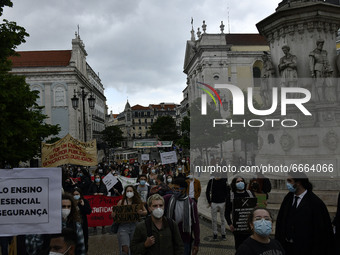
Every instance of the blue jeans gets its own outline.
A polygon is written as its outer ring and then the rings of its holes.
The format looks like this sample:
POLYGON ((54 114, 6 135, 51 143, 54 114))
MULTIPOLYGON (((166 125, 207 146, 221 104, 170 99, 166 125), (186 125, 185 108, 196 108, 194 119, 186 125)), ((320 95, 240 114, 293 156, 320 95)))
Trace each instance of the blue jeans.
MULTIPOLYGON (((128 246, 129 248, 130 244, 131 240, 132 240, 135 229, 137 223, 133 222, 131 223, 121 223, 119 226, 117 234, 118 238, 118 241, 120 249, 120 254, 123 255, 123 254, 125 255, 126 254, 122 252, 122 246, 128 246)), ((129 255, 131 254, 129 250, 129 255)))

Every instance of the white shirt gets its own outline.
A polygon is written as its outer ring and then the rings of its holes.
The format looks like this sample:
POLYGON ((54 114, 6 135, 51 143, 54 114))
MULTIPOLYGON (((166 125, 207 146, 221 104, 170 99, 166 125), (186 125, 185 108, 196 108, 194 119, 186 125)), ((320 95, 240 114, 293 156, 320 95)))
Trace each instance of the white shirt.
POLYGON ((298 207, 301 201, 306 194, 307 192, 307 190, 304 191, 304 192, 297 196, 298 195, 294 195, 292 206, 294 203, 295 197, 296 197, 300 198, 297 200, 297 206, 295 207, 298 207))

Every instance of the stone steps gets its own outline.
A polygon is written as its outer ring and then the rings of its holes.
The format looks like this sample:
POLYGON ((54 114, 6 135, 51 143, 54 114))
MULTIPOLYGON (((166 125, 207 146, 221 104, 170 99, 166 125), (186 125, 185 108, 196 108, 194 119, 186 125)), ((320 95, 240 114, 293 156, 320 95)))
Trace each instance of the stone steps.
MULTIPOLYGON (((339 192, 337 191, 322 191, 316 190, 318 191, 314 191, 314 192, 326 205, 331 218, 332 219, 333 219, 336 213, 337 209, 337 201, 339 192)), ((267 208, 272 214, 275 220, 276 219, 280 207, 283 200, 284 196, 288 193, 287 190, 279 190, 273 189, 269 194, 269 196, 267 208)))

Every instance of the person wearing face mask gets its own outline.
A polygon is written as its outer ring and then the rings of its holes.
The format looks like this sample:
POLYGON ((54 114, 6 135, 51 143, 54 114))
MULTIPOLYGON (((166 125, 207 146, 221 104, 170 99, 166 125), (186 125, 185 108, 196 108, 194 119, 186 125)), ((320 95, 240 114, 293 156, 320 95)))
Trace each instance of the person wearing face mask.
POLYGON ((170 189, 173 189, 173 183, 172 185, 173 177, 174 176, 168 175, 166 178, 166 183, 170 189))
POLYGON ((231 212, 232 212, 233 204, 234 199, 251 197, 250 198, 256 197, 255 196, 250 190, 246 190, 246 183, 244 178, 240 177, 234 177, 230 185, 231 187, 230 199, 227 200, 225 211, 225 218, 230 228, 234 235, 235 245, 235 249, 237 250, 240 245, 241 245, 243 241, 249 237, 251 233, 245 232, 234 232, 234 227, 232 223, 231 212))
POLYGON ((193 199, 196 203, 197 205, 198 201, 199 196, 200 198, 201 190, 201 184, 199 180, 195 178, 194 177, 192 173, 187 176, 188 177, 186 181, 188 186, 187 193, 191 199, 193 199))
POLYGON ((148 176, 148 182, 151 186, 156 185, 157 172, 156 168, 152 167, 153 168, 149 169, 149 172, 147 176, 148 176))
POLYGON ((102 181, 101 176, 98 174, 97 173, 94 177, 94 182, 90 185, 88 193, 90 195, 107 195, 107 189, 105 185, 102 181))
POLYGON ((148 198, 147 205, 148 203, 148 209, 151 215, 144 221, 139 223, 136 228, 131 242, 131 254, 157 255, 182 255, 184 250, 182 241, 177 224, 172 220, 164 216, 164 205, 165 203, 163 197, 158 194, 154 194, 148 198))
POLYGON ((330 218, 327 208, 322 200, 318 196, 313 193, 313 187, 305 173, 296 173, 292 172, 288 173, 287 184, 288 193, 284 198, 279 211, 276 223, 275 237, 281 244, 288 255, 296 255, 319 254, 326 255, 337 254, 335 251, 335 247, 334 236, 330 218))
POLYGON ((50 236, 49 253, 49 255, 75 255, 76 253, 77 235, 75 231, 73 229, 69 228, 64 228, 60 234, 54 234, 50 236))
POLYGON ((286 254, 280 243, 274 239, 270 239, 269 236, 272 232, 272 218, 270 213, 268 210, 260 208, 255 208, 251 213, 248 218, 248 228, 252 231, 252 235, 245 240, 240 246, 237 250, 235 255, 250 255, 267 254, 284 255, 286 254))
POLYGON ((194 255, 198 253, 200 241, 200 228, 198 214, 197 205, 187 194, 187 184, 184 178, 176 178, 173 182, 173 194, 166 195, 164 196, 166 212, 166 216, 171 219, 175 220, 178 225, 180 232, 184 245, 184 254, 189 255, 193 254, 194 255))
MULTIPOLYGON (((75 231, 77 236, 76 255, 85 255, 86 253, 84 237, 82 228, 81 219, 77 208, 77 204, 73 197, 73 195, 65 192, 62 196, 62 209, 61 213, 62 217, 62 229, 66 228, 70 228, 75 231)), ((31 255, 46 254, 46 249, 48 249, 50 242, 50 235, 26 235, 25 241, 25 245, 27 254, 31 255)))
MULTIPOLYGON (((122 255, 126 255, 131 254, 130 247, 130 243, 132 239, 136 226, 137 222, 129 222, 127 223, 120 223, 118 229, 117 233, 119 246, 120 248, 120 254, 122 255)), ((144 204, 141 199, 138 193, 133 185, 128 185, 124 188, 124 192, 122 200, 120 200, 117 204, 117 206, 124 205, 128 205, 137 204, 138 206, 138 214, 144 218, 147 214, 147 210, 145 209, 144 204)), ((113 212, 112 214, 113 218, 115 216, 113 212)))
POLYGON ((84 198, 82 193, 81 189, 77 188, 75 188, 73 192, 73 196, 74 198, 77 203, 78 209, 82 219, 82 226, 84 237, 86 253, 88 250, 88 224, 87 215, 90 215, 92 211, 92 209, 90 205, 88 200, 84 198))
POLYGON ((87 195, 87 193, 92 182, 91 181, 91 177, 87 170, 83 169, 85 168, 80 168, 80 170, 79 174, 80 180, 77 184, 77 188, 78 187, 83 191, 83 195, 87 195))
POLYGON ((145 174, 141 174, 139 178, 139 182, 136 187, 136 189, 140 196, 143 203, 146 204, 147 200, 147 199, 149 196, 150 189, 150 185, 147 182, 147 178, 145 174))

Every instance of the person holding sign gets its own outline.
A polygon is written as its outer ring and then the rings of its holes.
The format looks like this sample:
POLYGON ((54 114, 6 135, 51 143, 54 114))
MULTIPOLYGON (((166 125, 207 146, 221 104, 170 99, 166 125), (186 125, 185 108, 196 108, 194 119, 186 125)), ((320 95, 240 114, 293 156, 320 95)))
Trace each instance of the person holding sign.
POLYGON ((234 235, 235 243, 235 249, 239 249, 238 248, 242 243, 242 242, 250 236, 249 228, 242 228, 240 223, 240 227, 234 226, 239 221, 235 219, 243 218, 247 211, 249 212, 249 208, 253 209, 256 205, 256 197, 255 200, 243 199, 246 198, 255 198, 254 194, 249 190, 246 190, 246 183, 243 177, 235 177, 231 183, 231 187, 230 200, 227 199, 225 211, 225 218, 230 228, 234 235), (230 217, 233 211, 232 219, 233 217, 233 223, 230 217))
POLYGON ((272 232, 272 219, 271 215, 269 211, 263 208, 255 208, 250 214, 248 218, 248 227, 252 230, 252 235, 245 240, 240 246, 237 250, 235 255, 250 255, 267 254, 284 255, 286 254, 281 245, 278 241, 274 239, 270 239, 269 236, 272 232))
POLYGON ((132 239, 138 220, 136 221, 124 222, 124 217, 123 213, 131 213, 131 211, 138 214, 137 217, 125 217, 125 219, 132 218, 136 219, 139 216, 147 216, 147 211, 144 206, 144 204, 140 197, 139 193, 138 193, 133 185, 127 185, 124 190, 123 199, 118 202, 117 206, 113 208, 112 217, 114 218, 114 222, 117 222, 116 216, 118 216, 118 209, 123 209, 119 213, 119 218, 123 220, 119 225, 117 235, 118 233, 118 241, 120 249, 120 255, 126 255, 130 254, 130 243, 132 239), (133 207, 127 208, 125 211, 124 208, 118 208, 124 205, 133 205, 133 207))

